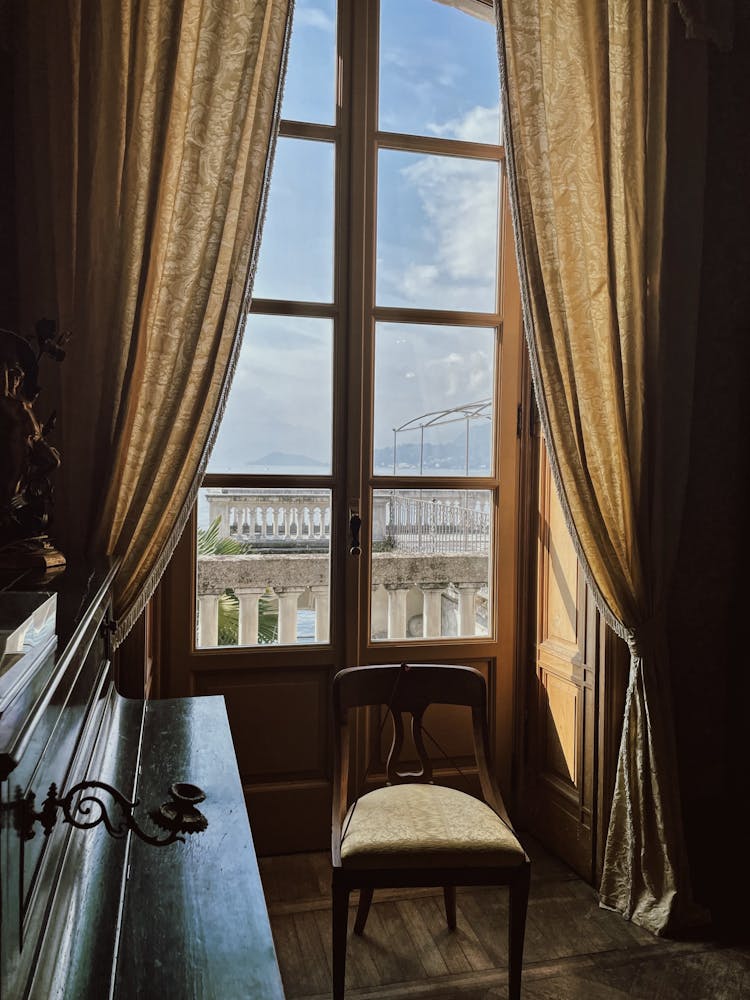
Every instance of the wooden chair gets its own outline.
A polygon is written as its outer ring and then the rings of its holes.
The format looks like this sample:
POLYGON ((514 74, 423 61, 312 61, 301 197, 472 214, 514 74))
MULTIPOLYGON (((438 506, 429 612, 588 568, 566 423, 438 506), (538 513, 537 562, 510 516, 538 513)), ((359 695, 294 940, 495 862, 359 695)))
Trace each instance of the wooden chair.
POLYGON ((333 972, 333 998, 342 1000, 344 993, 349 894, 358 888, 360 898, 353 932, 363 934, 374 889, 381 887, 443 886, 448 928, 456 927, 456 885, 508 885, 510 889, 509 948, 509 998, 520 998, 523 946, 531 864, 515 835, 490 767, 485 679, 471 667, 424 664, 357 667, 341 670, 334 679, 335 768, 332 818, 333 972), (432 767, 425 749, 422 719, 430 703, 471 707, 475 753, 483 801, 466 793, 432 783, 432 767), (377 704, 389 707, 395 732, 387 760, 387 785, 363 795, 347 808, 349 769, 349 710, 377 704), (411 714, 411 729, 422 770, 410 773, 397 770, 404 737, 403 712, 411 714))

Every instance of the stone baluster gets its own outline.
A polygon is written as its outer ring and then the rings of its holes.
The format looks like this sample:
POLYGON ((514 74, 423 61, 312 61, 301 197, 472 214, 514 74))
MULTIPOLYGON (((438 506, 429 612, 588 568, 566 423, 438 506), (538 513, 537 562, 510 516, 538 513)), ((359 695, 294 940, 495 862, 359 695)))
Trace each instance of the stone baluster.
POLYGON ((386 525, 388 504, 390 498, 386 495, 382 494, 378 494, 373 497, 372 506, 372 542, 384 541, 386 535, 386 525))
POLYGON ((313 587, 312 592, 314 601, 315 613, 315 642, 326 643, 329 641, 330 630, 329 611, 329 595, 327 587, 313 587))
POLYGON ((407 601, 408 589, 402 588, 397 585, 386 585, 388 601, 388 614, 387 633, 388 639, 402 639, 406 637, 407 625, 407 601))
POLYGON ((234 590, 239 602, 239 621, 238 646, 253 646, 258 644, 259 599, 264 592, 264 588, 235 588, 234 590))
POLYGON ((215 497, 208 496, 208 521, 209 527, 218 517, 221 524, 221 506, 215 497))
POLYGON ((297 613, 299 597, 303 593, 303 588, 296 589, 284 588, 275 590, 278 596, 278 639, 280 645, 290 645, 297 643, 297 613))
POLYGON ((442 596, 445 584, 438 583, 433 585, 421 583, 420 588, 423 594, 423 638, 433 638, 440 637, 442 633, 442 596))
POLYGON ((458 607, 457 634, 461 637, 474 636, 476 632, 476 596, 479 589, 479 584, 458 584, 458 607))
POLYGON ((229 537, 230 533, 230 506, 228 501, 227 501, 217 503, 216 509, 220 519, 218 532, 219 538, 229 537))
POLYGON ((199 596, 198 601, 199 608, 198 619, 198 648, 218 647, 218 624, 219 594, 207 594, 199 596))
POLYGON ((274 539, 279 537, 279 510, 276 506, 272 510, 272 530, 274 539))

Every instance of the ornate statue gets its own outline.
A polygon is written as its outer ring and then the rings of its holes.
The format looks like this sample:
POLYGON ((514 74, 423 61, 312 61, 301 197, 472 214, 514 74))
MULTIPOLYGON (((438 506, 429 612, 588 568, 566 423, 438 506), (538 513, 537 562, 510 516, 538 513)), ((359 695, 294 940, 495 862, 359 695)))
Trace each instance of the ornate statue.
POLYGON ((46 439, 56 423, 54 412, 44 425, 40 424, 33 410, 40 388, 37 381, 39 362, 44 354, 60 362, 66 356, 63 346, 67 339, 66 335, 57 336, 55 321, 43 319, 36 323, 36 351, 30 342, 11 331, 0 329, 0 566, 7 568, 41 567, 46 569, 65 566, 65 558, 51 543, 47 534, 52 505, 52 474, 60 464, 60 454, 46 439))

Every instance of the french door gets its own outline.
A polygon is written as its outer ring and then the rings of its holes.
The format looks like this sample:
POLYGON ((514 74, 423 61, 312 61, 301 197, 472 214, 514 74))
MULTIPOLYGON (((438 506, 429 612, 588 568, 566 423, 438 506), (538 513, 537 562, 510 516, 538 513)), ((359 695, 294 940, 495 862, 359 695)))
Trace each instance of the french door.
MULTIPOLYGON (((261 853, 322 848, 329 842, 331 773, 329 695, 333 673, 346 665, 407 660, 474 664, 488 677, 498 777, 509 794, 512 770, 518 594, 519 450, 525 419, 521 406, 521 319, 505 181, 492 7, 477 0, 448 5, 430 0, 318 0, 314 5, 298 0, 284 103, 252 305, 228 403, 193 519, 171 564, 163 590, 162 695, 222 694, 226 699, 256 842, 261 853)), ((380 720, 362 715, 356 735, 357 783, 381 770, 380 720)), ((471 746, 461 713, 442 711, 429 728, 449 756, 460 763, 471 746)))

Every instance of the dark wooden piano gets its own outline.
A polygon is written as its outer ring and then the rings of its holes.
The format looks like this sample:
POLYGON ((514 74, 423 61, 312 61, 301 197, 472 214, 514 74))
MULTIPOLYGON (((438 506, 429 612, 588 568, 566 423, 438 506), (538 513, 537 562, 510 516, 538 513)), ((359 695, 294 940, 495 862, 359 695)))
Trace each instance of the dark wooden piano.
MULTIPOLYGON (((0 997, 4 1000, 67 998, 82 1000, 139 998, 240 1000, 284 997, 223 699, 207 697, 146 702, 122 698, 115 689, 110 657, 112 571, 105 569, 79 576, 69 569, 42 593, 32 593, 20 578, 0 590, 0 773, 2 784, 2 823, 0 827, 0 997), (206 793, 199 807, 209 825, 161 848, 145 842, 128 829, 122 837, 111 836, 104 823, 80 830, 66 820, 61 807, 47 836, 38 814, 53 782, 58 799, 84 780, 112 785, 137 805, 132 816, 149 837, 169 836, 148 814, 169 799, 168 788, 175 782, 192 783, 206 793), (19 631, 17 621, 31 622, 19 631)), ((95 822, 105 810, 114 829, 123 819, 117 803, 106 790, 91 790, 102 805, 79 798, 74 820, 95 822)))

